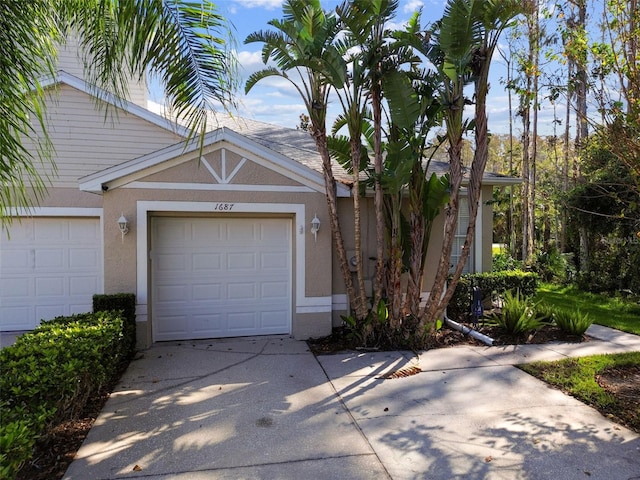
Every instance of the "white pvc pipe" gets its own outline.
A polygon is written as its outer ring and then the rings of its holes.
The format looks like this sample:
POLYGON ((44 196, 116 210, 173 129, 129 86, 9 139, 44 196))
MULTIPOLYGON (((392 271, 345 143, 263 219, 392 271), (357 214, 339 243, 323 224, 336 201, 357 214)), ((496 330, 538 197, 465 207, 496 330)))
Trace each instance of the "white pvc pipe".
POLYGON ((471 337, 481 341, 489 346, 493 346, 494 339, 483 334, 477 331, 463 325, 450 319, 445 315, 445 324, 461 332, 466 335, 470 335, 471 337))

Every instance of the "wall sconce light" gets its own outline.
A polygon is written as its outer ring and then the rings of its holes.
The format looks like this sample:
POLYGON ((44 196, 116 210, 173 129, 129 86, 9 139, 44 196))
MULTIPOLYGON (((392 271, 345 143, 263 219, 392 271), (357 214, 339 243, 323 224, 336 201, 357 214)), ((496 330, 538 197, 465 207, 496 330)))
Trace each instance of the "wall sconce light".
POLYGON ((124 215, 125 214, 122 214, 117 221, 118 225, 120 231, 122 236, 122 240, 124 239, 124 235, 125 235, 129 232, 128 225, 128 221, 124 215))
POLYGON ((312 220, 311 223, 311 227, 310 231, 314 236, 314 241, 317 241, 317 234, 320 228, 321 223, 319 219, 316 214, 312 220))

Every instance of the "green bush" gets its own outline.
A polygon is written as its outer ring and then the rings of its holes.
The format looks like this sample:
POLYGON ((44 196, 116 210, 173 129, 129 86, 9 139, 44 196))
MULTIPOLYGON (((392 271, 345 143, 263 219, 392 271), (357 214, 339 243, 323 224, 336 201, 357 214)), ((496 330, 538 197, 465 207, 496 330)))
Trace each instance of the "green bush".
POLYGON ((523 264, 521 261, 514 258, 508 253, 498 253, 493 255, 492 260, 492 272, 508 271, 513 270, 522 270, 523 264))
POLYGON ((19 337, 15 344, 0 350, 0 362, 2 369, 0 380, 0 416, 2 420, 0 427, 0 474, 2 478, 13 478, 22 464, 30 458, 33 446, 37 439, 46 435, 48 429, 66 420, 74 418, 81 414, 88 399, 116 377, 128 355, 123 331, 124 325, 121 315, 114 312, 102 312, 94 314, 83 314, 70 317, 61 317, 45 322, 38 328, 19 337))
POLYGON ((97 294, 93 296, 93 312, 108 311, 122 311, 124 317, 125 327, 124 331, 128 347, 127 348, 128 354, 132 356, 135 351, 136 345, 136 314, 135 316, 136 306, 135 295, 130 293, 120 293, 116 294, 97 294))
POLYGON ((504 271, 462 275, 460 279, 453 296, 447 308, 447 316, 453 320, 466 322, 469 318, 471 311, 471 297, 473 286, 477 286, 481 288, 485 305, 490 301, 492 297, 501 296, 506 292, 513 292, 520 291, 523 296, 527 297, 531 297, 535 295, 538 285, 538 278, 536 274, 532 272, 526 272, 519 270, 514 270, 510 271, 504 271))
POLYGON ((523 295, 518 291, 514 294, 508 291, 504 293, 502 309, 500 314, 493 314, 489 319, 489 323, 496 325, 505 330, 506 333, 516 335, 529 332, 539 328, 543 325, 536 313, 536 308, 530 299, 523 295))
POLYGON ((532 271, 536 272, 541 279, 546 282, 552 282, 564 284, 573 280, 576 274, 572 259, 572 254, 562 254, 556 247, 552 247, 547 251, 540 251, 536 253, 531 267, 532 271))
POLYGON ((553 319, 556 325, 564 332, 574 335, 583 335, 593 322, 592 318, 587 313, 583 314, 578 310, 574 311, 570 311, 557 309, 554 312, 553 319))

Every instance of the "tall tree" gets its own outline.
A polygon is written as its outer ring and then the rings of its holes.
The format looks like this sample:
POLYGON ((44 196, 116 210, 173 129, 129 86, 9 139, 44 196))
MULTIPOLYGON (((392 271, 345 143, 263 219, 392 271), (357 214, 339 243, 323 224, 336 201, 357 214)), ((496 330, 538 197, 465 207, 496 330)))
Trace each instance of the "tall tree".
POLYGON ((0 220, 5 227, 12 219, 8 215, 10 207, 27 207, 40 200, 46 191, 47 179, 38 174, 38 163, 52 161, 51 145, 46 134, 45 107, 45 93, 40 82, 43 77, 55 75, 57 51, 69 34, 76 35, 84 53, 86 75, 90 82, 126 99, 128 79, 142 77, 147 71, 163 80, 168 101, 176 113, 190 123, 192 133, 206 131, 207 111, 221 104, 226 107, 232 106, 236 82, 235 60, 224 37, 228 37, 229 30, 223 17, 218 14, 214 4, 206 0, 197 4, 188 1, 142 0, 123 2, 112 0, 81 0, 31 1, 7 0, 0 7, 0 125, 0 220), (35 137, 37 123, 45 131, 34 153, 23 146, 24 137, 35 137))
POLYGON ((351 274, 339 220, 335 179, 327 139, 326 117, 329 94, 332 88, 342 88, 347 82, 347 67, 341 50, 333 43, 341 29, 340 21, 335 14, 325 14, 318 0, 288 0, 283 5, 283 20, 273 19, 267 23, 276 30, 265 30, 252 33, 245 39, 245 43, 263 42, 262 59, 266 65, 272 59, 276 66, 269 66, 251 75, 246 82, 245 91, 249 92, 256 83, 268 77, 277 76, 285 79, 291 83, 304 101, 310 121, 310 131, 322 160, 326 195, 331 229, 337 256, 351 310, 360 318, 367 317, 367 306, 362 296, 357 293, 351 274))
POLYGON ((521 3, 514 1, 499 1, 450 0, 445 9, 445 13, 435 32, 432 58, 439 67, 443 81, 442 102, 446 107, 444 113, 449 149, 450 196, 445 213, 445 226, 443 244, 434 282, 421 317, 421 325, 428 328, 441 315, 452 296, 469 255, 471 243, 474 236, 483 176, 488 154, 488 136, 486 110, 486 98, 488 90, 488 78, 491 61, 501 33, 521 10, 521 3), (468 180, 469 202, 469 222, 460 258, 450 278, 448 279, 450 257, 457 224, 460 189, 463 178, 461 152, 463 135, 467 127, 464 120, 463 111, 466 99, 464 93, 465 85, 470 82, 474 84, 475 106, 474 129, 476 146, 468 180))

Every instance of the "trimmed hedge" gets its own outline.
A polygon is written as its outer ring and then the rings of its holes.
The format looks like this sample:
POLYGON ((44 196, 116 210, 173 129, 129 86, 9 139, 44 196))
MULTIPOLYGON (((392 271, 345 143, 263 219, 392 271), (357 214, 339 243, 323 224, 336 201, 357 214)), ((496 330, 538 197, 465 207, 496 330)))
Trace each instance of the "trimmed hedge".
POLYGON ((119 312, 98 312, 58 318, 44 322, 36 329, 19 337, 15 344, 0 350, 0 362, 2 369, 0 380, 0 416, 2 420, 0 427, 0 478, 13 479, 22 465, 31 458, 33 447, 38 438, 46 436, 48 429, 68 419, 76 418, 82 411, 88 399, 108 383, 115 379, 129 355, 124 333, 124 320, 119 312))
POLYGON ((525 297, 531 297, 535 295, 538 285, 538 277, 536 273, 517 270, 492 272, 463 275, 458 282, 453 296, 447 308, 447 316, 453 320, 464 322, 469 320, 471 313, 471 297, 474 286, 479 286, 482 291, 484 305, 494 296, 510 292, 515 294, 517 290, 525 297))
POLYGON ((135 295, 130 293, 119 293, 117 294, 97 294, 93 295, 93 312, 110 311, 122 311, 124 319, 124 329, 125 339, 127 346, 128 355, 133 356, 136 346, 136 314, 135 316, 136 306, 135 295))

